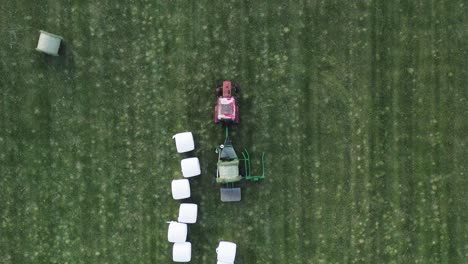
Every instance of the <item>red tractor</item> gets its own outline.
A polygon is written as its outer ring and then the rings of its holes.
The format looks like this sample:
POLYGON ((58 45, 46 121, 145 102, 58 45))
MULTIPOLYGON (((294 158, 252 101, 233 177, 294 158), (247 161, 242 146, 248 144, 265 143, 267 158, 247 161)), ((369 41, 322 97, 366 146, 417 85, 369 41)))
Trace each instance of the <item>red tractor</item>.
POLYGON ((226 123, 235 123, 235 124, 239 123, 239 108, 236 96, 239 91, 239 86, 230 81, 223 81, 221 85, 217 86, 216 90, 217 100, 217 105, 215 106, 214 117, 214 122, 217 123, 223 122, 226 123))

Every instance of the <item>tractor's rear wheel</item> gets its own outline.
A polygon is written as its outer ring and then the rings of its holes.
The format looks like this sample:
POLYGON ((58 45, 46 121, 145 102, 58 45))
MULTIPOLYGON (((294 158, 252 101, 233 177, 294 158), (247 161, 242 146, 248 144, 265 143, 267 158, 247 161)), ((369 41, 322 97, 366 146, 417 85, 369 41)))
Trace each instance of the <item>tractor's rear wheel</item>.
POLYGON ((241 90, 240 87, 236 82, 234 85, 234 91, 237 95, 241 90))
POLYGON ((217 87, 216 90, 216 96, 218 97, 222 96, 222 87, 217 87))

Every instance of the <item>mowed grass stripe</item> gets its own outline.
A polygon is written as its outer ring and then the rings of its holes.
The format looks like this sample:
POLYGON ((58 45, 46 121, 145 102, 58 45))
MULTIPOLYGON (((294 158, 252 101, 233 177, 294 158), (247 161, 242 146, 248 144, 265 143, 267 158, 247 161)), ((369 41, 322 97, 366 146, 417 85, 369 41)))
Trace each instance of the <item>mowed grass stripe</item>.
MULTIPOLYGON (((316 69, 311 81, 313 92, 310 99, 314 105, 311 111, 315 112, 314 123, 315 136, 313 140, 315 144, 313 151, 316 157, 311 165, 314 177, 313 192, 314 192, 313 217, 316 227, 313 235, 313 244, 317 246, 314 261, 319 262, 335 262, 335 256, 327 254, 332 251, 339 252, 340 242, 336 235, 343 230, 338 221, 336 212, 341 207, 336 195, 340 184, 343 179, 339 168, 344 161, 343 149, 341 149, 341 143, 345 135, 342 127, 347 123, 345 112, 349 106, 345 98, 349 98, 341 76, 332 76, 331 72, 336 70, 341 73, 345 72, 344 61, 346 51, 338 49, 338 45, 345 37, 345 26, 342 22, 344 14, 325 1, 320 1, 314 9, 318 11, 312 16, 317 18, 315 22, 317 40, 313 42, 315 45, 312 51, 314 55, 313 65, 316 69), (331 23, 338 26, 330 27, 331 23), (327 164, 336 164, 331 167, 327 164)), ((336 258, 344 258, 341 254, 336 258)))
POLYGON ((369 76, 373 68, 371 62, 373 56, 371 48, 370 27, 371 22, 369 12, 370 8, 368 3, 353 4, 350 20, 342 34, 347 37, 341 41, 351 42, 351 44, 344 54, 343 61, 344 68, 340 74, 343 88, 349 91, 349 95, 340 97, 345 107, 347 123, 343 128, 346 132, 344 140, 349 140, 349 144, 345 150, 347 159, 344 163, 345 167, 345 186, 343 190, 346 195, 342 200, 349 202, 344 206, 349 208, 347 217, 342 228, 346 230, 344 234, 347 242, 342 245, 348 248, 344 257, 346 261, 355 262, 362 261, 367 257, 363 256, 373 243, 369 235, 364 228, 369 224, 369 206, 370 202, 369 191, 371 187, 370 178, 374 176, 369 174, 369 147, 368 140, 370 133, 369 127, 370 105, 370 95, 368 90, 376 88, 363 76, 369 76))
MULTIPOLYGON (((315 199, 314 201, 315 178, 317 174, 314 170, 315 163, 317 162, 319 150, 317 147, 320 141, 318 137, 318 129, 316 129, 317 119, 318 112, 316 111, 317 101, 314 97, 313 87, 317 85, 316 75, 314 63, 317 59, 313 56, 316 48, 316 39, 310 36, 315 34, 304 34, 305 30, 317 33, 318 29, 315 18, 314 5, 310 2, 302 1, 299 14, 293 13, 295 8, 291 8, 291 15, 302 18, 298 23, 298 38, 301 46, 295 49, 298 54, 291 56, 290 61, 299 61, 303 64, 297 64, 294 70, 296 74, 295 78, 298 79, 297 88, 302 87, 300 91, 300 117, 301 139, 302 143, 297 151, 301 153, 300 161, 301 187, 301 236, 302 242, 300 245, 300 249, 303 259, 313 259, 317 245, 314 238, 318 226, 315 222, 313 216, 315 199)), ((292 26, 290 30, 295 30, 292 26)))
POLYGON ((148 34, 150 41, 145 43, 145 48, 149 54, 146 58, 146 63, 150 70, 150 74, 146 89, 145 94, 150 90, 151 94, 148 101, 149 109, 146 109, 147 118, 150 122, 146 121, 146 129, 149 131, 147 143, 148 151, 150 158, 145 165, 147 171, 148 179, 146 183, 145 200, 151 201, 146 212, 149 213, 149 218, 146 228, 146 234, 151 234, 147 239, 146 249, 151 262, 160 262, 170 258, 169 253, 169 246, 167 243, 166 232, 157 232, 166 228, 164 221, 172 220, 170 217, 177 205, 172 203, 172 198, 168 192, 170 188, 171 169, 173 165, 169 162, 173 156, 164 154, 161 150, 172 146, 170 140, 171 131, 167 130, 170 126, 171 120, 167 119, 161 120, 157 120, 158 113, 162 113, 164 109, 164 102, 170 95, 171 91, 167 89, 166 82, 163 78, 165 71, 164 65, 165 47, 159 43, 167 38, 163 29, 165 19, 163 6, 155 4, 155 7, 149 6, 143 8, 148 12, 147 16, 153 23, 146 22, 148 27, 148 34), (164 179, 164 183, 159 180, 164 179))
POLYGON ((399 28, 393 19, 398 16, 398 9, 383 2, 379 2, 374 5, 375 15, 374 19, 375 23, 375 52, 374 56, 376 67, 373 71, 376 83, 372 93, 372 109, 371 116, 375 117, 373 139, 371 146, 371 178, 375 189, 370 193, 374 198, 370 205, 374 215, 371 221, 373 226, 372 235, 375 239, 373 246, 374 256, 371 262, 385 262, 398 257, 398 252, 403 248, 399 230, 401 226, 399 215, 398 197, 400 192, 398 188, 398 177, 395 173, 395 164, 391 161, 396 160, 396 155, 392 153, 394 136, 391 128, 395 121, 392 122, 394 101, 394 93, 390 88, 396 86, 393 82, 394 72, 400 70, 395 66, 397 61, 392 51, 397 48, 399 28), (375 20, 380 15, 383 19, 375 20))
MULTIPOLYGON (((400 201, 404 218, 404 230, 406 234, 405 241, 407 245, 404 251, 403 257, 409 260, 413 258, 416 249, 414 245, 417 235, 415 232, 417 222, 414 216, 416 209, 415 203, 416 197, 416 193, 417 179, 412 176, 415 172, 413 164, 413 157, 412 150, 414 147, 414 141, 415 137, 414 133, 415 121, 414 104, 415 98, 413 85, 414 85, 413 77, 416 57, 417 53, 413 52, 409 54, 403 54, 401 60, 401 72, 399 86, 401 90, 397 100, 399 104, 398 120, 400 121, 399 130, 399 149, 398 156, 401 164, 399 168, 400 180, 402 183, 402 194, 400 201)), ((417 50, 417 43, 414 38, 413 28, 415 24, 415 16, 414 14, 416 7, 410 3, 406 5, 402 5, 402 21, 404 21, 401 31, 402 36, 402 50, 417 50)))
MULTIPOLYGON (((5 37, 1 41, 3 48, 1 52, 2 56, 0 71, 2 75, 1 87, 2 93, 2 123, 1 136, 2 140, 1 169, 2 175, 1 188, 3 191, 1 201, 1 229, 2 245, 5 245, 1 259, 2 262, 21 261, 28 257, 23 254, 22 256, 15 254, 15 248, 19 247, 28 236, 27 223, 23 221, 23 217, 30 216, 29 210, 33 210, 31 204, 31 196, 37 195, 37 192, 32 191, 30 196, 27 192, 30 188, 35 186, 27 180, 33 177, 28 177, 28 172, 32 172, 34 168, 28 167, 26 162, 30 161, 28 157, 22 157, 23 149, 28 146, 27 142, 16 142, 16 135, 21 128, 18 126, 13 113, 21 113, 21 105, 18 103, 20 98, 25 98, 18 89, 14 89, 14 84, 19 83, 25 84, 23 80, 16 80, 12 78, 13 74, 10 74, 8 69, 17 68, 18 62, 7 61, 4 57, 8 54, 14 56, 20 54, 14 47, 23 45, 19 30, 25 30, 24 28, 7 22, 15 16, 15 12, 20 12, 20 9, 13 3, 3 5, 3 12, 5 13, 2 17, 3 26, 1 30, 5 37), (27 181, 28 185, 23 185, 21 181, 27 181), (14 11, 5 12, 11 7, 14 11)), ((28 243, 25 248, 32 248, 28 243)))
POLYGON ((468 97, 468 93, 464 79, 468 76, 468 72, 466 66, 468 60, 466 55, 467 51, 461 48, 468 44, 466 37, 467 32, 463 29, 467 22, 467 18, 466 11, 468 7, 462 1, 453 3, 450 10, 455 15, 449 20, 454 25, 449 32, 453 33, 449 37, 452 69, 451 84, 454 90, 453 95, 455 115, 452 127, 448 128, 454 136, 452 148, 450 152, 454 165, 452 176, 448 182, 448 193, 456 194, 449 198, 448 226, 450 241, 450 252, 449 257, 451 262, 459 262, 466 259, 468 249, 464 246, 464 242, 468 237, 467 233, 468 225, 462 220, 467 218, 466 207, 467 192, 459 192, 464 184, 467 182, 466 177, 467 166, 465 161, 468 156, 466 149, 467 139, 465 131, 468 129, 463 120, 463 116, 468 112, 466 101, 468 97), (458 235, 464 233, 463 237, 458 235))
MULTIPOLYGON (((440 97, 440 104, 437 110, 438 121, 441 134, 441 145, 439 148, 438 158, 439 166, 443 166, 447 171, 441 170, 444 175, 445 181, 441 189, 446 193, 452 193, 455 175, 456 161, 451 157, 455 150, 456 138, 453 133, 455 124, 457 110, 456 103, 457 99, 455 95, 457 91, 454 85, 454 72, 458 71, 455 65, 456 58, 454 56, 456 44, 456 32, 453 28, 446 31, 439 29, 439 33, 443 38, 444 41, 440 44, 444 44, 450 47, 446 51, 445 63, 452 65, 452 67, 447 67, 445 74, 447 74, 446 79, 444 83, 449 91, 448 94, 439 88, 438 94, 440 97)), ((441 251, 445 253, 446 262, 460 262, 459 255, 453 250, 456 243, 459 243, 454 238, 453 229, 454 231, 453 218, 451 210, 454 201, 448 195, 441 207, 442 217, 446 226, 442 226, 445 238, 444 244, 441 243, 441 251)), ((457 13, 456 9, 459 2, 454 4, 445 6, 447 13, 457 13)), ((452 18, 445 18, 445 24, 449 21, 453 24, 452 18)))
MULTIPOLYGON (((447 127, 446 135, 451 134, 453 137, 452 145, 448 145, 447 157, 453 162, 453 167, 449 178, 447 181, 447 193, 451 193, 458 188, 453 188, 454 183, 461 187, 466 181, 466 173, 467 169, 466 162, 458 159, 460 156, 459 147, 465 150, 460 157, 467 157, 466 148, 462 147, 466 145, 466 135, 461 142, 457 139, 459 135, 463 134, 466 129, 466 123, 463 128, 463 121, 459 119, 462 113, 467 113, 468 109, 465 104, 464 108, 459 106, 465 103, 468 95, 467 89, 460 83, 468 74, 467 68, 463 66, 468 62, 466 52, 463 48, 468 42, 466 37, 457 38, 454 36, 466 36, 468 32, 459 32, 460 25, 466 25, 468 20, 466 13, 467 8, 466 3, 460 1, 448 6, 448 12, 460 15, 464 14, 461 19, 448 18, 448 22, 453 23, 457 26, 450 29, 447 33, 447 40, 449 44, 449 61, 451 66, 448 75, 448 86, 454 90, 450 95, 452 99, 447 103, 453 106, 454 113, 452 126, 447 127)), ((461 248, 462 241, 468 237, 465 231, 460 231, 465 234, 462 239, 455 230, 461 227, 467 230, 467 226, 466 221, 459 221, 467 217, 466 210, 462 209, 466 207, 466 203, 460 204, 454 200, 462 201, 466 200, 467 196, 466 192, 461 192, 465 195, 459 200, 450 196, 448 199, 448 211, 447 222, 448 234, 450 242, 449 247, 449 261, 452 262, 462 261, 467 255, 467 250, 466 246, 463 250, 453 250, 456 248, 461 248)), ((443 90, 441 94, 448 95, 443 90)), ((441 119, 449 121, 446 117, 441 119)))
MULTIPOLYGON (((433 57, 433 68, 432 72, 434 81, 432 83, 434 84, 432 105, 434 110, 433 114, 433 125, 435 132, 435 139, 433 143, 434 153, 433 161, 434 169, 432 183, 433 194, 432 192, 434 219, 438 222, 437 233, 438 242, 436 247, 440 254, 439 261, 448 263, 449 241, 447 226, 447 213, 445 209, 448 207, 448 197, 441 192, 447 184, 449 167, 451 162, 443 159, 448 154, 444 152, 443 131, 442 127, 443 123, 441 114, 444 113, 444 118, 450 118, 451 114, 442 109, 450 110, 450 105, 443 105, 444 97, 441 93, 441 87, 446 87, 450 94, 451 87, 447 85, 449 74, 449 70, 445 67, 441 67, 441 64, 448 64, 448 54, 444 47, 449 46, 447 42, 447 35, 437 22, 432 24, 432 29, 434 33, 433 43, 436 50, 439 51, 439 57, 433 57)), ((432 5, 433 12, 435 19, 444 24, 448 23, 444 14, 448 13, 447 7, 441 3, 432 5)), ((444 135, 449 139, 450 135, 444 135)))
MULTIPOLYGON (((267 85, 267 87, 276 87, 283 92, 275 94, 282 111, 276 113, 278 120, 279 129, 282 131, 284 139, 278 143, 282 153, 279 157, 283 164, 280 168, 274 169, 277 173, 272 175, 281 186, 286 189, 294 189, 297 176, 293 179, 288 175, 298 175, 297 169, 289 160, 297 160, 298 154, 296 150, 299 146, 296 141, 297 134, 294 132, 298 121, 296 100, 294 88, 289 87, 286 83, 289 78, 286 74, 286 69, 283 63, 286 42, 283 33, 283 20, 284 12, 283 5, 279 4, 277 5, 266 5, 263 15, 265 20, 265 25, 269 28, 264 38, 268 44, 262 51, 263 62, 266 69, 264 77, 259 80, 267 85)), ((298 242, 296 236, 300 227, 296 225, 297 215, 298 211, 295 203, 291 205, 290 201, 296 201, 297 192, 286 192, 282 191, 273 192, 281 199, 278 204, 282 211, 289 212, 283 216, 281 222, 276 223, 278 234, 275 238, 274 243, 280 253, 275 259, 279 262, 285 262, 297 260, 298 254, 298 242)))
MULTIPOLYGON (((0 183, 2 191, 2 201, 0 205, 1 223, 2 245, 5 245, 1 259, 3 262, 20 261, 25 256, 17 256, 14 252, 15 248, 19 245, 24 236, 20 230, 25 229, 24 223, 21 218, 22 212, 26 202, 18 190, 21 185, 19 178, 14 176, 20 173, 24 175, 17 166, 21 161, 19 152, 22 147, 11 136, 15 134, 18 130, 14 118, 12 117, 14 112, 19 112, 20 108, 19 104, 15 103, 18 97, 18 91, 11 86, 17 81, 11 79, 11 76, 6 69, 15 67, 17 63, 6 63, 4 57, 7 53, 9 48, 12 55, 11 50, 13 46, 18 44, 16 29, 11 27, 6 28, 2 27, 2 33, 9 37, 2 38, 2 55, 0 71, 2 75, 1 88, 2 86, 2 115, 1 144, 4 151, 1 155, 1 166, 2 179, 0 183), (17 208, 15 204, 21 205, 17 208)), ((13 11, 3 16, 6 19, 13 17, 13 11)), ((25 176, 19 176, 24 180, 25 176)), ((5 8, 12 7, 5 5, 5 8)), ((5 19, 5 26, 7 24, 5 19)))
MULTIPOLYGON (((433 125, 431 101, 433 84, 423 86, 422 83, 429 83, 434 81, 430 77, 431 71, 429 62, 434 55, 432 50, 421 48, 429 44, 431 39, 430 24, 421 19, 416 19, 418 27, 414 34, 418 37, 418 57, 413 80, 415 87, 415 115, 416 113, 415 141, 418 143, 414 149, 416 157, 414 160, 415 172, 414 176, 418 178, 417 197, 416 203, 417 207, 416 216, 417 227, 416 230, 419 234, 420 239, 416 240, 416 260, 421 262, 428 253, 432 251, 432 261, 438 261, 439 253, 436 248, 437 239, 434 237, 436 233, 435 227, 428 218, 434 219, 433 211, 437 210, 437 206, 431 196, 434 192, 433 177, 433 138, 432 129, 433 125), (427 179, 421 182, 421 178, 427 179), (429 110, 426 105, 430 106, 429 110), (423 34, 426 32, 430 34, 423 34)), ((418 8, 417 10, 426 13, 431 11, 427 5, 425 10, 418 8)))

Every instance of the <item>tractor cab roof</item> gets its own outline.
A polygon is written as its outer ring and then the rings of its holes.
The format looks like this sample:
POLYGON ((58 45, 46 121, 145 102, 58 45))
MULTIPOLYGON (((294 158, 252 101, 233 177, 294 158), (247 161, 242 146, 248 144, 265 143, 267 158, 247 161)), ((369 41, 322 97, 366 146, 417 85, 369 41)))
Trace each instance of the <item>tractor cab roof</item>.
POLYGON ((218 99, 218 119, 234 119, 236 114, 236 103, 234 98, 222 98, 222 97, 218 99))

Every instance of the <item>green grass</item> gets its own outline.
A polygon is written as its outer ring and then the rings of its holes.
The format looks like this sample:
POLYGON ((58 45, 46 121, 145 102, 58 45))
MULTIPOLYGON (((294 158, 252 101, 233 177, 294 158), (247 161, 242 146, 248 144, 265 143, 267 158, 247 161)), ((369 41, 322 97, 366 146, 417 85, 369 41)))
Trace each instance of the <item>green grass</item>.
POLYGON ((190 240, 193 244, 193 263, 215 263, 217 241, 226 240, 238 243, 237 263, 468 263, 468 4, 462 0, 428 1, 267 1, 131 1, 18 1, 3 1, 0 10, 0 263, 171 263, 172 248, 166 237, 167 221, 176 219, 179 202, 171 199, 170 180, 181 177, 179 162, 171 136, 179 131, 194 131, 197 148, 194 154, 201 159, 203 175, 192 180, 192 200, 200 205, 199 222, 190 226, 190 240), (214 84, 217 79, 234 79, 242 85, 241 124, 233 129, 231 135, 238 150, 248 147, 258 167, 262 149, 266 152, 267 180, 243 185, 243 202, 234 204, 222 204, 213 177, 216 161, 215 146, 223 141, 223 129, 213 124, 214 84), (49 57, 34 51, 40 29, 64 36, 65 43, 60 57, 49 57))

